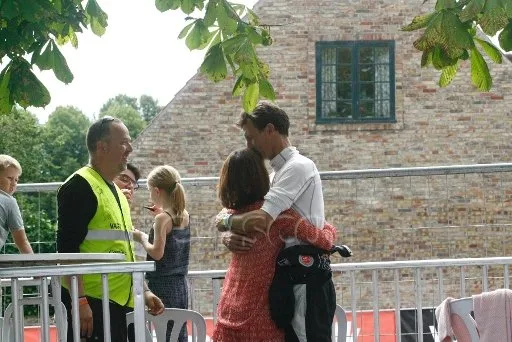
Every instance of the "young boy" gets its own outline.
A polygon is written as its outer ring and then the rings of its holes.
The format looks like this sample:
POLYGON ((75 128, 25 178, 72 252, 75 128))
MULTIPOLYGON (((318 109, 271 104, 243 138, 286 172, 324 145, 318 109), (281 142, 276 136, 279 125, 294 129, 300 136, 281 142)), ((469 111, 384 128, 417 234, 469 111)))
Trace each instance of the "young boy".
POLYGON ((33 251, 25 233, 23 222, 19 208, 16 199, 12 196, 16 189, 17 184, 22 171, 21 167, 18 161, 11 156, 0 154, 0 248, 4 245, 7 239, 10 230, 14 241, 20 253, 32 255, 33 251))

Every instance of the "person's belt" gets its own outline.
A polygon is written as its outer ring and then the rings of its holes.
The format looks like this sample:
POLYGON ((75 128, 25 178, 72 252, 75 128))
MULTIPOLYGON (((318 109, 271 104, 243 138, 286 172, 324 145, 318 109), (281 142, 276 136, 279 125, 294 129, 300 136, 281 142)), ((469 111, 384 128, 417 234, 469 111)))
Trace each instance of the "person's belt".
POLYGON ((276 261, 276 272, 284 276, 290 282, 295 284, 306 283, 313 280, 318 280, 319 277, 323 279, 330 278, 331 274, 330 259, 329 260, 330 253, 329 252, 310 245, 297 245, 283 249, 279 254, 276 261))

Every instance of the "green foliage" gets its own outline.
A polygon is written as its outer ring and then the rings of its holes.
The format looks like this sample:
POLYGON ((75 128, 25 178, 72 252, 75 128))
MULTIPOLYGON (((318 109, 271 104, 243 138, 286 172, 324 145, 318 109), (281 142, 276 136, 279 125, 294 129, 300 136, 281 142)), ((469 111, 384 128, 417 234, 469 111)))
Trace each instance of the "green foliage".
POLYGON ((140 109, 142 117, 146 123, 148 123, 160 112, 162 108, 158 105, 158 101, 156 100, 152 97, 148 95, 141 95, 139 102, 140 102, 140 109))
POLYGON ((46 151, 49 151, 49 158, 50 164, 47 170, 47 174, 46 181, 63 181, 73 172, 88 162, 88 153, 85 140, 87 130, 90 125, 89 119, 79 110, 73 107, 58 107, 49 117, 47 122, 44 127, 44 139, 46 151))
POLYGON ((104 111, 100 113, 100 118, 107 115, 121 119, 128 129, 130 133, 131 138, 135 139, 138 135, 146 126, 146 122, 142 118, 138 110, 134 109, 132 106, 125 104, 117 103, 113 103, 104 111))
POLYGON ((0 115, 0 149, 1 153, 8 154, 14 157, 20 162, 23 171, 21 178, 21 182, 41 182, 46 181, 45 173, 48 168, 48 150, 44 147, 43 129, 39 124, 36 117, 29 112, 22 109, 13 108, 11 112, 6 115, 0 115))
POLYGON ((56 45, 69 42, 77 47, 76 32, 80 32, 90 24, 96 33, 102 25, 106 27, 106 21, 95 1, 91 0, 87 2, 87 13, 82 6, 82 1, 66 0, 55 1, 47 0, 11 0, 0 2, 0 63, 8 62, 0 74, 0 113, 8 114, 13 105, 17 104, 25 108, 30 105, 38 107, 45 107, 50 101, 50 94, 46 88, 33 73, 32 68, 34 64, 44 70, 51 69, 59 80, 67 83, 71 81, 73 77, 64 58, 56 45), (32 55, 30 63, 26 58, 32 55))
POLYGON ((482 29, 483 33, 489 36, 493 36, 500 31, 499 40, 500 47, 506 51, 512 51, 512 2, 507 0, 438 0, 432 13, 415 17, 410 24, 401 29, 405 31, 412 31, 424 29, 423 34, 413 43, 414 47, 423 52, 421 63, 422 67, 432 65, 442 73, 438 84, 443 87, 449 85, 453 80, 457 72, 459 61, 469 59, 471 66, 471 76, 472 82, 480 91, 489 91, 492 86, 492 80, 487 63, 481 53, 482 50, 492 61, 499 64, 503 61, 500 50, 490 42, 478 38, 476 34, 478 26, 482 29))
MULTIPOLYGON (((34 65, 43 70, 52 70, 57 79, 65 83, 73 81, 73 75, 58 46, 70 43, 74 48, 78 47, 77 33, 87 29, 99 36, 104 35, 108 22, 108 16, 101 8, 96 0, 79 1, 75 0, 0 0, 0 64, 4 65, 4 58, 8 62, 0 73, 0 114, 9 114, 14 105, 44 107, 50 103, 51 98, 49 92, 32 71, 34 65)), ((272 41, 267 29, 259 26, 259 20, 254 12, 242 5, 235 4, 225 0, 155 0, 156 9, 162 12, 180 9, 190 23, 180 32, 179 39, 183 38, 189 50, 210 48, 199 70, 216 83, 229 77, 227 70, 228 64, 235 79, 241 78, 236 86, 243 95, 244 109, 252 109, 260 95, 273 100, 276 94, 268 81, 268 66, 259 59, 255 52, 257 46, 269 46, 272 41), (205 17, 189 17, 194 13, 203 13, 205 17), (248 23, 243 20, 244 16, 248 17, 248 23)), ((153 114, 147 114, 146 121, 153 114)))
POLYGON ((178 37, 186 40, 186 45, 191 49, 202 49, 208 47, 204 60, 200 67, 200 71, 213 81, 218 82, 229 77, 228 65, 232 75, 237 79, 232 92, 235 97, 243 94, 243 109, 250 112, 256 105, 259 98, 264 97, 271 100, 275 99, 275 91, 268 81, 268 66, 259 59, 256 53, 256 46, 269 46, 272 41, 267 29, 257 26, 259 20, 255 13, 249 10, 245 6, 233 4, 225 0, 211 0, 207 3, 204 17, 195 19, 183 29, 178 37), (246 14, 250 22, 245 22, 240 18, 246 14))
POLYGON ((123 94, 119 94, 113 98, 110 98, 101 108, 99 116, 101 117, 108 115, 121 119, 126 125, 130 132, 132 138, 135 139, 141 131, 145 128, 147 123, 152 120, 161 109, 158 105, 158 101, 148 95, 141 95, 139 102, 136 97, 131 97, 123 94))
POLYGON ((131 107, 136 110, 139 110, 139 106, 137 102, 137 98, 128 96, 124 94, 119 94, 112 98, 111 98, 101 107, 100 112, 100 117, 107 115, 103 114, 110 109, 108 108, 115 104, 126 105, 131 107))

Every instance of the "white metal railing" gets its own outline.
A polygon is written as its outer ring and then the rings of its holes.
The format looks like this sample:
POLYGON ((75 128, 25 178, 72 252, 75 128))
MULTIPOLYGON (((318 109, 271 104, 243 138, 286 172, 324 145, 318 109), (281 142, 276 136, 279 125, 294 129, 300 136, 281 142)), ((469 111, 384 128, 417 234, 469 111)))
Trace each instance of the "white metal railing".
MULTIPOLYGON (((502 237, 512 229, 510 201, 512 190, 512 163, 488 164, 335 171, 321 172, 326 202, 339 203, 336 209, 328 213, 328 220, 336 216, 338 226, 343 229, 343 241, 353 249, 358 260, 380 260, 373 255, 367 256, 366 252, 374 252, 383 248, 378 239, 399 236, 404 232, 419 231, 429 234, 454 234, 468 235, 465 240, 478 239, 494 243, 490 238, 494 229, 503 229, 502 237), (376 241, 375 245, 369 247, 358 245, 358 233, 369 226, 376 241), (379 210, 389 211, 390 220, 378 220, 379 210), (419 210, 425 210, 424 220, 419 220, 419 210), (473 235, 466 233, 465 229, 472 229, 473 235), (480 210, 483 215, 471 217, 480 210), (360 218, 363 214, 368 216, 365 221, 360 218)), ((337 289, 338 303, 352 310, 356 318, 359 311, 371 310, 376 324, 373 328, 374 340, 379 341, 379 310, 393 309, 397 318, 401 309, 408 307, 420 308, 437 306, 446 295, 463 296, 499 287, 509 287, 509 258, 487 258, 482 259, 441 259, 414 261, 346 263, 333 265, 337 289), (495 270, 498 266, 504 269, 498 276, 495 270)), ((225 272, 221 270, 189 272, 191 308, 206 314, 210 312, 214 319, 222 282, 225 272)), ((182 178, 192 197, 197 195, 191 204, 202 210, 207 207, 209 218, 199 217, 199 221, 206 221, 215 215, 215 188, 219 177, 182 178)), ((209 229, 197 230, 203 234, 192 238, 191 268, 201 269, 204 263, 197 262, 218 251, 198 249, 193 241, 216 240, 216 235, 209 229)), ((43 192, 55 192, 62 182, 41 184, 20 184, 17 190, 22 193, 43 192)), ((475 249, 457 252, 458 245, 454 243, 444 257, 465 256, 486 256, 488 252, 475 249)), ((408 252, 397 253, 401 245, 389 253, 387 260, 397 260, 411 257, 408 252)), ((490 255, 506 255, 508 248, 494 248, 490 255)), ((400 320, 395 320, 396 341, 401 335, 400 320)), ((354 318, 352 329, 357 332, 357 322, 354 318)), ((417 309, 416 316, 422 318, 422 311, 417 309)), ((138 184, 145 185, 147 180, 141 179, 138 184)), ((415 241, 404 241, 412 246, 415 241)), ((507 241, 499 241, 504 247, 507 241)), ((418 330, 424 330, 419 324, 418 330)))
MULTIPOLYGON (((323 180, 356 179, 374 178, 397 177, 422 176, 485 173, 508 172, 512 172, 512 163, 497 163, 495 164, 454 165, 450 166, 409 167, 401 168, 373 169, 333 171, 328 171, 320 172, 321 178, 323 180)), ((55 192, 64 182, 51 182, 49 183, 34 183, 18 184, 17 191, 22 192, 55 192)), ((181 179, 183 184, 194 186, 217 185, 219 177, 186 177, 181 179)), ((147 179, 139 179, 138 183, 141 187, 147 185, 147 179)))
MULTIPOLYGON (((333 277, 337 286, 347 284, 350 297, 350 305, 345 307, 346 311, 351 314, 351 331, 347 331, 350 337, 356 338, 352 333, 358 331, 357 316, 359 312, 366 311, 367 307, 362 307, 357 299, 361 297, 357 287, 361 283, 358 279, 361 272, 371 272, 371 290, 373 318, 373 335, 374 341, 379 341, 382 335, 379 322, 379 313, 383 310, 393 309, 395 316, 395 334, 394 339, 399 342, 402 338, 400 311, 404 308, 401 304, 401 299, 407 289, 400 277, 401 273, 408 270, 413 270, 414 293, 416 314, 417 322, 423 322, 423 314, 422 310, 425 306, 423 299, 425 295, 425 283, 432 280, 424 278, 423 273, 429 269, 434 269, 437 275, 436 282, 437 295, 428 307, 436 307, 447 295, 445 278, 443 272, 452 268, 457 268, 459 273, 455 276, 459 279, 458 294, 450 290, 450 296, 459 297, 465 297, 498 288, 510 288, 510 278, 509 267, 512 263, 512 257, 495 257, 491 258, 475 258, 453 259, 421 260, 332 264, 333 277), (386 271, 393 272, 392 288, 394 307, 382 306, 379 297, 379 290, 384 282, 380 280, 379 274, 386 271), (493 277, 493 279, 500 278, 501 282, 494 288, 489 287, 489 269, 493 266, 497 266, 503 269, 501 275, 493 277), (482 284, 480 290, 468 294, 465 287, 465 282, 470 279, 482 284), (474 277, 469 277, 466 271, 468 267, 481 267, 481 275, 479 280, 474 277)), ((215 323, 216 319, 216 307, 218 303, 223 280, 226 270, 211 270, 207 271, 190 271, 188 275, 192 292, 194 288, 194 283, 201 279, 211 279, 213 297, 211 311, 215 323)), ((424 337, 423 324, 417 324, 417 341, 422 342, 424 337)), ((192 301, 192 310, 196 309, 192 301)), ((337 291, 338 298, 342 294, 337 291)))
MULTIPOLYGON (((133 281, 135 341, 143 341, 145 337, 144 318, 144 303, 143 290, 144 272, 154 271, 154 262, 119 262, 111 263, 97 262, 99 263, 64 265, 60 265, 0 268, 0 278, 10 278, 12 295, 14 322, 14 341, 19 342, 23 341, 22 318, 21 306, 17 299, 22 298, 20 291, 20 278, 32 277, 39 279, 42 300, 41 311, 41 341, 49 341, 48 277, 52 277, 53 295, 56 300, 60 302, 60 276, 71 276, 71 290, 74 337, 75 342, 80 342, 80 326, 78 310, 78 288, 77 275, 94 274, 102 274, 103 296, 102 300, 105 341, 111 341, 108 289, 108 274, 115 273, 131 273, 133 281)), ((56 310, 56 315, 62 314, 56 310)))

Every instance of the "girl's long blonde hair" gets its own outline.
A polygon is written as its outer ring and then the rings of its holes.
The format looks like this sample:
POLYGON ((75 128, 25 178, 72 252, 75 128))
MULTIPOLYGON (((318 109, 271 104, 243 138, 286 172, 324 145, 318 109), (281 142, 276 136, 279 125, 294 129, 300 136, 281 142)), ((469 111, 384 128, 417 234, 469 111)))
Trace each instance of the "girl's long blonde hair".
POLYGON ((172 221, 174 226, 180 226, 183 222, 186 203, 184 188, 181 183, 181 178, 179 172, 174 167, 167 165, 163 165, 157 167, 150 172, 148 176, 147 181, 150 186, 155 187, 165 192, 169 197, 171 204, 171 209, 172 221))

